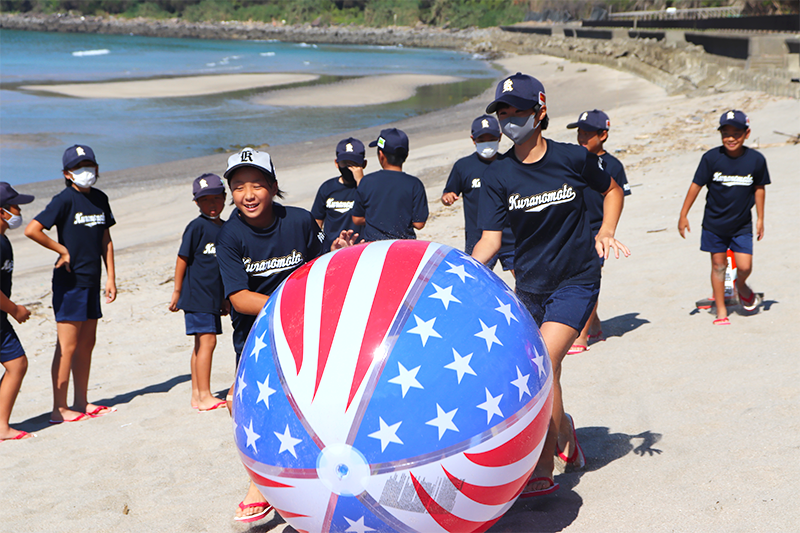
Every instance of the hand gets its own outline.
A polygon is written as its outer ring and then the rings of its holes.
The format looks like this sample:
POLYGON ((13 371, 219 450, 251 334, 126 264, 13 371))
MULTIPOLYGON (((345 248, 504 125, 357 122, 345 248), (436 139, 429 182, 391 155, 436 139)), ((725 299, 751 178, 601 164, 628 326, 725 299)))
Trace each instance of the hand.
POLYGON ((596 238, 596 247, 599 257, 606 259, 608 259, 611 250, 613 249, 615 258, 619 259, 619 253, 621 250, 625 257, 630 256, 631 252, 625 245, 618 241, 613 237, 609 235, 604 235, 601 231, 596 238))
POLYGON ((678 224, 678 230, 681 236, 681 237, 685 239, 685 231, 691 232, 690 227, 687 216, 680 216, 678 224))
POLYGON ((117 289, 114 280, 108 280, 106 284, 105 291, 105 302, 108 304, 114 302, 116 298, 117 294, 117 289))
MULTIPOLYGON (((334 251, 343 248, 355 245, 359 234, 354 232, 353 230, 347 230, 341 232, 339 236, 336 238, 331 246, 331 251, 334 251)), ((364 242, 362 238, 362 242, 364 242)))
POLYGON ((25 306, 21 305, 16 305, 16 312, 12 315, 18 323, 22 324, 27 321, 31 314, 29 310, 25 306))
POLYGON ((348 166, 347 168, 351 171, 357 184, 358 184, 363 177, 364 173, 364 168, 361 166, 348 166))
POLYGON ((762 219, 757 219, 756 227, 757 241, 761 241, 764 236, 764 223, 762 219))
POLYGON ((456 201, 459 199, 458 195, 452 192, 447 192, 442 195, 441 199, 442 203, 446 206, 450 206, 451 205, 456 201))
POLYGON ((179 310, 177 306, 178 301, 180 296, 180 291, 174 290, 172 294, 170 302, 169 307, 168 307, 171 312, 176 312, 179 310))
POLYGON ((68 250, 60 255, 55 265, 56 270, 62 266, 65 266, 66 270, 71 273, 70 264, 70 256, 68 250))
POLYGON ((220 310, 221 316, 226 316, 230 314, 231 306, 230 301, 226 299, 222 301, 221 308, 220 310))

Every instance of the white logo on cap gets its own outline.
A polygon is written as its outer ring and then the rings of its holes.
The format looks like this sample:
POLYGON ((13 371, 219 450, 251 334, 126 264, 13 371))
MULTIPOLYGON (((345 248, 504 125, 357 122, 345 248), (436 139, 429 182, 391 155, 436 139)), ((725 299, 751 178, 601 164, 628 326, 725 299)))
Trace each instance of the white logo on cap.
POLYGON ((347 143, 345 147, 345 151, 348 152, 353 152, 353 146, 351 143, 347 143))
POLYGON ((584 112, 581 116, 579 120, 584 121, 588 118, 588 112, 584 112))
POLYGON ((731 119, 731 120, 735 118, 735 114, 734 111, 729 111, 727 114, 727 119, 731 119))
POLYGON ((199 181, 201 188, 205 188, 208 187, 208 183, 205 178, 204 178, 199 181))
POLYGON ((241 162, 253 162, 253 154, 251 151, 247 150, 243 150, 241 153, 241 162))
POLYGON ((487 119, 483 119, 481 123, 483 129, 484 128, 490 128, 489 123, 487 119))
POLYGON ((513 81, 509 78, 504 81, 503 88, 503 93, 513 91, 513 81))
POLYGON ((384 148, 385 144, 385 140, 383 137, 379 137, 377 144, 378 147, 380 148, 384 148))
POLYGON ((86 155, 84 150, 82 147, 78 146, 77 148, 76 146, 76 154, 81 156, 86 155))

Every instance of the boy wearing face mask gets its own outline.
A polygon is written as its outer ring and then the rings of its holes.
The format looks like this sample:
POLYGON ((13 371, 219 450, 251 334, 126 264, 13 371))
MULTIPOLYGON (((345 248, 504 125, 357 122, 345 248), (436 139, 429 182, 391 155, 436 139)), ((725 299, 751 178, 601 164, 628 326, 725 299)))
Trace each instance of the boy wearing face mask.
POLYGON ((364 176, 357 189, 356 198, 352 213, 353 224, 364 226, 363 239, 368 242, 372 241, 396 239, 416 239, 416 231, 424 227, 428 217, 428 209, 426 191, 420 179, 401 171, 409 152, 409 143, 407 135, 397 127, 381 130, 380 136, 368 146, 377 148, 378 157, 382 170, 364 176))
POLYGON ((367 162, 365 158, 365 147, 360 140, 350 137, 337 143, 335 165, 340 175, 324 182, 319 189, 312 207, 311 212, 319 226, 325 230, 325 239, 323 243, 323 253, 329 252, 334 241, 342 231, 352 230, 356 233, 360 233, 364 230, 362 225, 353 224, 351 213, 355 200, 357 187, 363 177, 367 162))
POLYGON ((213 354, 216 344, 216 336, 222 333, 220 315, 227 315, 230 306, 224 298, 222 282, 216 257, 216 240, 223 222, 220 217, 226 199, 224 186, 221 177, 207 172, 193 181, 193 199, 202 213, 185 228, 176 263, 173 294, 168 308, 175 313, 180 309, 184 311, 186 334, 194 336, 194 346, 191 357, 191 367, 192 388, 191 407, 203 412, 225 407, 226 402, 215 398, 210 388, 210 376, 213 354))
POLYGON ((25 307, 10 300, 14 262, 12 245, 5 234, 7 230, 20 227, 22 220, 19 206, 34 201, 34 196, 19 194, 8 182, 0 182, 0 256, 0 361, 6 371, 0 380, 0 441, 25 439, 31 437, 29 433, 11 428, 9 424, 11 412, 27 370, 28 362, 23 348, 7 316, 11 316, 19 323, 24 323, 31 314, 25 307))
POLYGON ((74 145, 65 150, 62 160, 66 188, 54 197, 43 211, 36 216, 25 229, 26 236, 59 255, 53 271, 53 307, 57 324, 57 343, 52 367, 53 405, 50 422, 54 424, 79 421, 112 413, 117 409, 88 402, 87 395, 92 353, 95 342, 97 320, 102 317, 100 301, 101 263, 106 265, 105 303, 112 303, 116 297, 115 271, 113 246, 109 230, 115 223, 106 194, 93 187, 98 175, 98 165, 91 147, 83 145, 74 145), (72 406, 68 406, 67 399, 70 373, 73 379, 74 399, 72 406), (57 241, 48 236, 43 230, 57 227, 57 241))
MULTIPOLYGON (((497 152, 502 135, 497 120, 492 115, 483 115, 474 120, 471 127, 471 138, 476 148, 476 152, 458 160, 454 165, 446 183, 441 200, 445 206, 452 206, 459 197, 463 195, 465 223, 465 252, 469 255, 480 238, 481 232, 477 225, 481 179, 490 164, 497 159, 497 152)), ((498 258, 504 270, 513 272, 514 238, 509 225, 503 231, 502 245, 500 251, 486 266, 492 270, 498 258)))

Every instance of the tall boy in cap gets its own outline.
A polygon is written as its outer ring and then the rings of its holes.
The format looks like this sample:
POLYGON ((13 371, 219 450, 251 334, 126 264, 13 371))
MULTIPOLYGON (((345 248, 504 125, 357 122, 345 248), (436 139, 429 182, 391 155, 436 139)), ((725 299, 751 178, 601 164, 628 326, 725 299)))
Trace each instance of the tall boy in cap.
POLYGON ((392 128, 382 130, 378 139, 370 143, 369 147, 377 147, 378 157, 382 170, 364 176, 359 185, 352 213, 353 224, 364 226, 363 239, 369 241, 396 239, 416 239, 415 229, 419 230, 425 226, 428 216, 427 196, 422 182, 416 177, 403 172, 402 167, 409 153, 409 144, 407 135, 399 129, 392 128))
POLYGON ((98 164, 93 151, 89 146, 76 144, 66 149, 62 157, 63 173, 66 187, 26 226, 25 235, 44 247, 57 253, 52 280, 53 308, 57 325, 57 341, 52 368, 53 406, 50 423, 76 422, 109 414, 117 408, 90 403, 87 397, 92 354, 95 344, 98 319, 102 317, 100 295, 102 264, 106 266, 105 303, 112 303, 116 298, 114 251, 109 228, 116 224, 107 197, 102 191, 93 187, 98 177, 98 164), (73 381, 73 404, 69 406, 67 400, 70 374, 73 381), (44 231, 57 227, 57 240, 52 239, 44 231))
POLYGON ((701 250, 710 253, 712 265, 711 281, 716 309, 715 325, 730 325, 724 298, 724 280, 727 267, 727 249, 733 250, 737 268, 736 286, 741 304, 746 311, 754 311, 759 304, 757 296, 745 282, 752 271, 753 235, 751 208, 755 205, 757 214, 756 231, 757 241, 764 237, 765 186, 771 182, 765 158, 757 151, 743 145, 750 134, 749 119, 741 110, 729 110, 721 115, 718 129, 721 135, 722 145, 707 152, 703 155, 687 194, 679 217, 678 230, 683 238, 690 229, 687 215, 702 188, 707 185, 706 205, 702 225, 701 250))
POLYGON ((216 240, 223 222, 220 218, 226 197, 224 185, 220 177, 207 172, 193 181, 193 199, 200 210, 200 215, 189 223, 184 231, 176 262, 174 281, 174 288, 169 307, 170 311, 177 312, 180 308, 184 311, 186 335, 194 335, 194 346, 190 361, 192 384, 191 406, 200 411, 209 411, 225 406, 226 402, 216 400, 210 388, 210 376, 213 354, 217 341, 216 336, 222 333, 220 316, 228 314, 229 306, 223 295, 222 283, 216 258, 216 240))
MULTIPOLYGON (((324 235, 311 213, 301 208, 281 205, 273 199, 283 197, 283 192, 279 189, 274 166, 268 153, 247 148, 229 157, 224 177, 228 183, 236 209, 223 226, 217 238, 216 250, 225 296, 230 300, 232 308, 231 315, 234 328, 233 339, 237 365, 247 337, 257 316, 278 286, 295 270, 321 254, 324 235)), ((247 495, 239 505, 234 520, 252 522, 263 518, 273 509, 251 481, 247 495)), ((351 245, 354 239, 353 231, 343 231, 333 244, 334 249, 351 245)), ((246 438, 243 419, 236 418, 235 414, 238 438, 246 438)), ((227 398, 232 402, 235 385, 232 385, 227 398)))
POLYGON ((324 229, 326 237, 323 243, 323 252, 329 252, 334 241, 342 231, 351 230, 358 233, 363 232, 363 227, 353 224, 351 213, 355 200, 357 187, 363 177, 366 164, 364 144, 359 140, 351 137, 340 141, 336 148, 336 158, 334 162, 339 175, 324 182, 319 189, 312 207, 311 212, 319 225, 324 229))
MULTIPOLYGON (((474 120, 471 127, 471 139, 476 148, 475 152, 459 160, 454 164, 445 186, 441 200, 445 206, 451 206, 462 195, 464 200, 465 232, 465 253, 471 254, 482 233, 477 224, 481 183, 484 173, 491 163, 497 159, 497 152, 502 135, 497 121, 492 115, 483 115, 474 120)), ((501 248, 495 259, 486 264, 491 270, 498 258, 504 270, 513 272, 514 238, 509 225, 503 231, 503 240, 501 248)))
POLYGON ((8 229, 15 229, 21 226, 22 222, 20 205, 27 204, 34 200, 34 196, 19 194, 8 182, 0 182, 0 361, 6 371, 0 380, 0 441, 25 439, 31 436, 27 432, 14 429, 9 426, 10 416, 28 366, 28 362, 23 348, 7 316, 11 316, 19 323, 24 323, 31 314, 23 305, 15 304, 11 299, 12 277, 14 265, 13 250, 10 241, 5 234, 8 229))
MULTIPOLYGON (((603 111, 595 109, 581 113, 577 121, 566 125, 570 129, 577 129, 577 142, 591 152, 599 156, 605 169, 622 189, 625 197, 631 193, 623 165, 620 161, 604 149, 604 143, 608 138, 608 132, 610 128, 610 119, 603 111)), ((604 340, 601 323, 597 314, 597 302, 588 321, 569 351, 568 355, 580 353, 588 350, 589 341, 593 339, 604 340)), ((587 189, 584 196, 592 237, 596 237, 602 224, 603 218, 603 195, 593 190, 587 189)), ((601 267, 604 262, 601 258, 601 267)))

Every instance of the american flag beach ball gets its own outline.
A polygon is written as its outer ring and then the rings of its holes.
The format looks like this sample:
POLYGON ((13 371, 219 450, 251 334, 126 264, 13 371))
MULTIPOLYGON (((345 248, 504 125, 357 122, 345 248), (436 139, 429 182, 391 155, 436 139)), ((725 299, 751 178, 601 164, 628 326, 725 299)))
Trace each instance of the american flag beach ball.
POLYGON ((235 443, 247 472, 283 518, 299 532, 484 532, 508 510, 524 486, 539 457, 549 423, 552 401, 552 372, 543 340, 533 320, 512 292, 497 276, 462 252, 448 246, 420 241, 381 241, 347 248, 321 257, 295 271, 270 298, 256 320, 244 348, 237 373, 233 413, 235 443))

